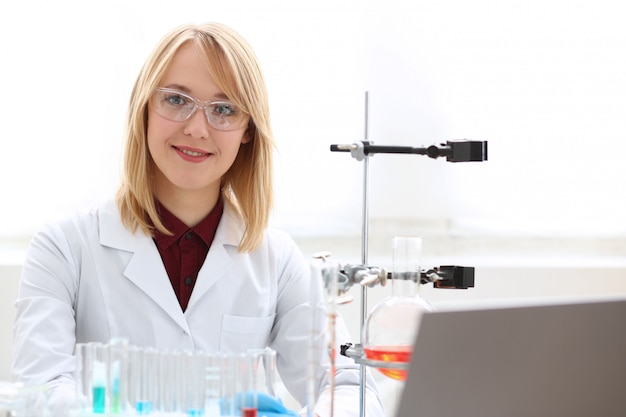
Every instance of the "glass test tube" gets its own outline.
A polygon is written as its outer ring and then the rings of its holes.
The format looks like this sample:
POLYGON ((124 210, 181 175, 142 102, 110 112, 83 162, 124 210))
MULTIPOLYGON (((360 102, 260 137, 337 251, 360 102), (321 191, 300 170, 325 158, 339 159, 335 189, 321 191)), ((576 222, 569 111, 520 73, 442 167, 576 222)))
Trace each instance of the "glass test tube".
POLYGON ((204 415, 206 399, 206 372, 209 362, 209 356, 205 353, 201 352, 197 352, 186 358, 186 364, 185 368, 186 376, 186 390, 187 398, 185 411, 189 417, 195 417, 204 415))
POLYGON ((320 381, 325 380, 330 382, 325 389, 330 391, 331 400, 329 414, 333 416, 334 406, 334 373, 332 369, 334 365, 331 361, 334 357, 335 336, 333 324, 334 322, 335 306, 338 284, 338 277, 335 265, 319 261, 310 262, 310 287, 311 307, 310 338, 308 350, 307 400, 306 407, 308 417, 312 417, 317 400, 321 393, 320 381))
POLYGON ((257 417, 257 398, 255 388, 255 375, 253 371, 252 360, 251 356, 244 353, 230 353, 223 356, 222 361, 222 416, 257 417))
POLYGON ((276 351, 268 347, 261 349, 250 349, 246 352, 251 358, 251 362, 252 370, 255 374, 256 386, 256 391, 264 393, 273 398, 277 398, 276 389, 276 351), (259 367, 261 365, 263 373, 259 367))
POLYGON ((91 381, 92 385, 91 389, 92 393, 92 411, 96 414, 104 414, 106 410, 107 386, 107 375, 108 353, 107 346, 99 342, 91 342, 92 356, 92 368, 91 381))
POLYGON ((129 375, 130 401, 138 415, 147 415, 152 413, 155 400, 158 394, 157 388, 158 366, 158 353, 155 349, 147 347, 146 348, 132 347, 129 351, 130 364, 129 375))
POLYGON ((108 410, 110 414, 116 414, 125 413, 128 407, 128 340, 124 338, 115 338, 110 341, 108 345, 108 365, 107 369, 108 385, 108 410))
POLYGON ((75 352, 76 368, 75 373, 76 395, 77 399, 83 404, 83 408, 86 413, 86 407, 92 407, 92 378, 91 378, 93 362, 92 353, 92 345, 88 343, 77 343, 75 347, 75 352))
POLYGON ((222 364, 222 355, 218 354, 209 354, 207 360, 207 365, 205 369, 205 417, 220 417, 222 414, 220 409, 222 392, 221 387, 222 382, 221 378, 222 364))
POLYGON ((253 356, 249 354, 244 354, 240 359, 240 366, 241 412, 241 417, 257 417, 258 404, 256 374, 256 368, 253 364, 253 356))
POLYGON ((176 413, 181 411, 178 401, 178 392, 181 388, 177 382, 178 379, 177 374, 181 372, 179 364, 181 361, 181 351, 166 351, 160 352, 159 359, 159 369, 158 382, 159 388, 158 410, 162 413, 176 413))
POLYGON ((128 350, 129 363, 128 368, 128 402, 130 410, 135 410, 137 402, 140 396, 139 392, 140 390, 141 357, 141 349, 137 346, 131 345, 128 350))
POLYGON ((232 354, 223 354, 221 357, 221 400, 221 416, 235 416, 235 411, 236 407, 235 400, 235 388, 236 390, 235 382, 234 359, 232 354))
POLYGON ((157 401, 158 393, 158 387, 157 383, 158 379, 158 366, 159 354, 156 349, 147 347, 143 352, 142 377, 140 403, 138 409, 142 414, 151 414, 154 410, 154 406, 157 401))

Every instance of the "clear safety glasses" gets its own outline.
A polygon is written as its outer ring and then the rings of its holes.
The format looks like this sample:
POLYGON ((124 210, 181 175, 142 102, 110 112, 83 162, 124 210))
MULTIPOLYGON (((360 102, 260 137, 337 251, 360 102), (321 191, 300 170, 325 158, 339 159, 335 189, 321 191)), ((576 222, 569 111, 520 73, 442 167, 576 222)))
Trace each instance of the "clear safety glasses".
POLYGON ((210 125, 217 130, 224 131, 230 131, 239 129, 245 127, 249 120, 249 116, 232 103, 226 100, 206 101, 202 101, 177 90, 166 88, 156 88, 151 99, 152 106, 154 110, 159 116, 172 121, 184 121, 189 119, 198 109, 203 110, 210 125))

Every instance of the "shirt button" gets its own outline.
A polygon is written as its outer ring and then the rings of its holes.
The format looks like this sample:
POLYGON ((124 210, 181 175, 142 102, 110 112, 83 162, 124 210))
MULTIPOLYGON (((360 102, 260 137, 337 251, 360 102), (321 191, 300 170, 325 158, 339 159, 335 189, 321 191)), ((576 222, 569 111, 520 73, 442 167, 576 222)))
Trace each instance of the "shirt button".
POLYGON ((194 235, 190 232, 186 234, 185 237, 186 240, 190 240, 193 236, 194 235))
POLYGON ((190 277, 186 277, 184 281, 185 285, 189 286, 193 283, 193 279, 190 277))

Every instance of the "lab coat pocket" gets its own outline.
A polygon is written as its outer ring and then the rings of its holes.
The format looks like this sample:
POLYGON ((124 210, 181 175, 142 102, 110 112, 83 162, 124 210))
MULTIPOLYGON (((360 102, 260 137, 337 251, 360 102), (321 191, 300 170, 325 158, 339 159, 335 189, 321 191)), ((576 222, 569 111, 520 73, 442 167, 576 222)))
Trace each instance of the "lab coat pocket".
POLYGON ((267 345, 268 339, 274 320, 275 314, 265 317, 255 317, 224 315, 223 317, 220 341, 220 352, 241 352, 251 348, 263 348, 267 345))

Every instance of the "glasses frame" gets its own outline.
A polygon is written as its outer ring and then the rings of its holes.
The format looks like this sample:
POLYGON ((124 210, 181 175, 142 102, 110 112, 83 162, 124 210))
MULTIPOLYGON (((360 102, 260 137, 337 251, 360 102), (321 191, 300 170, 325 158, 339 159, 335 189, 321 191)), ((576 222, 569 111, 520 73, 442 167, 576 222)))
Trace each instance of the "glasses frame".
POLYGON ((176 89, 162 87, 158 87, 154 89, 151 100, 155 100, 158 93, 170 93, 182 96, 194 103, 193 109, 182 119, 174 119, 160 113, 157 109, 158 106, 154 103, 152 104, 156 114, 168 120, 176 122, 182 122, 190 119, 195 114, 197 110, 202 110, 209 125, 215 129, 221 131, 231 131, 240 129, 246 127, 249 123, 250 116, 233 103, 227 100, 208 100, 206 101, 200 100, 186 93, 184 93, 176 89), (230 106, 242 114, 242 121, 241 125, 237 124, 237 126, 225 129, 211 120, 211 114, 208 110, 209 106, 216 104, 225 104, 230 106))

